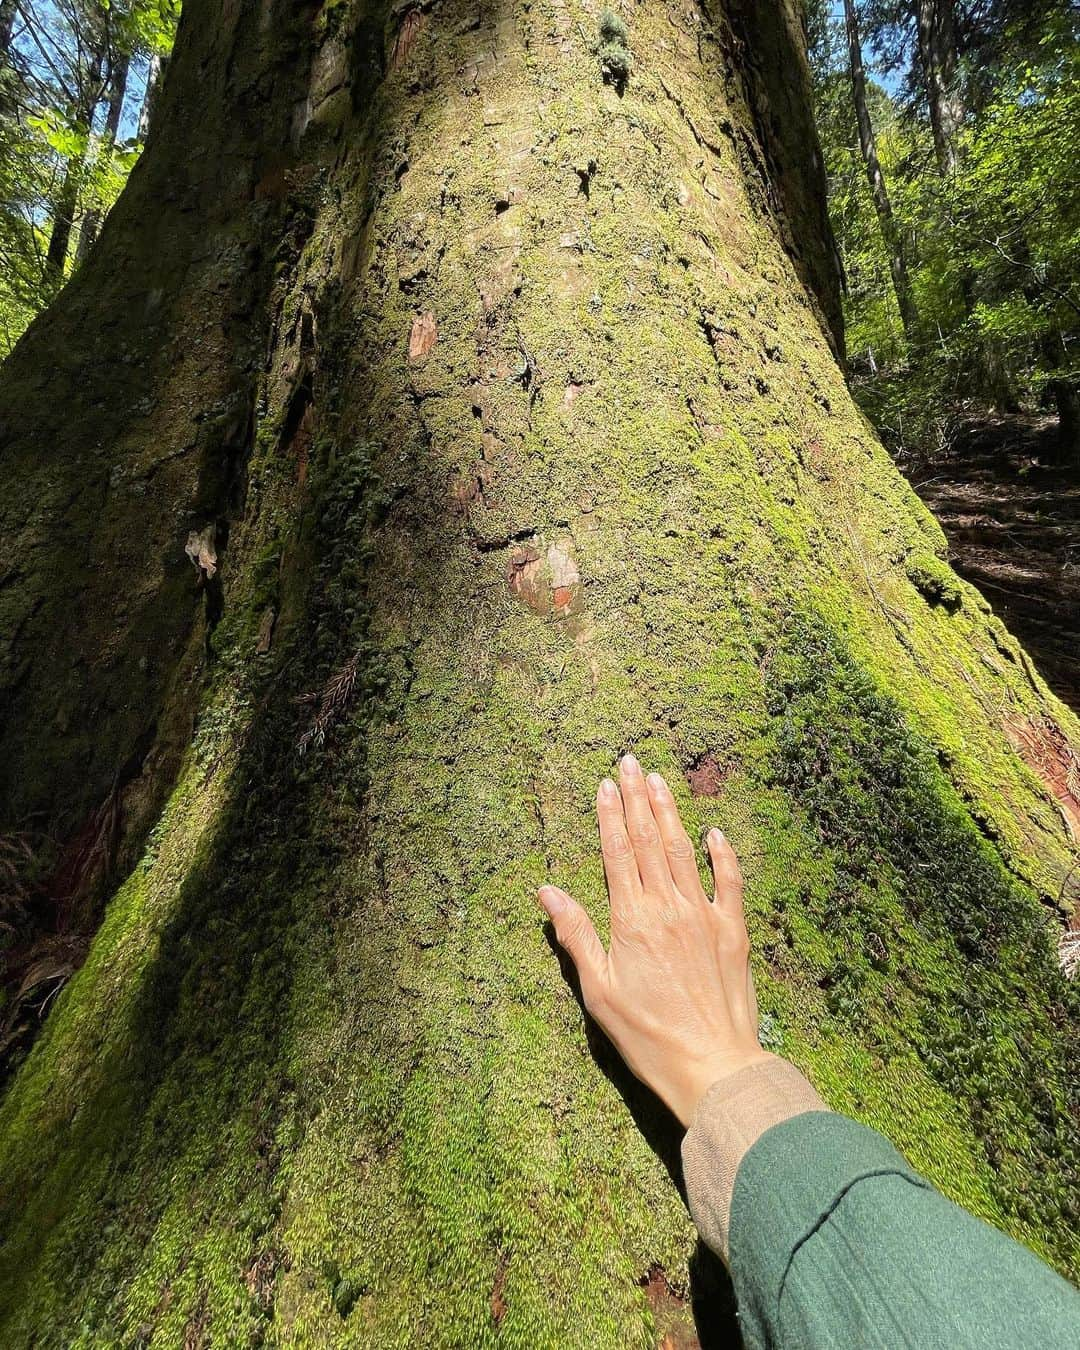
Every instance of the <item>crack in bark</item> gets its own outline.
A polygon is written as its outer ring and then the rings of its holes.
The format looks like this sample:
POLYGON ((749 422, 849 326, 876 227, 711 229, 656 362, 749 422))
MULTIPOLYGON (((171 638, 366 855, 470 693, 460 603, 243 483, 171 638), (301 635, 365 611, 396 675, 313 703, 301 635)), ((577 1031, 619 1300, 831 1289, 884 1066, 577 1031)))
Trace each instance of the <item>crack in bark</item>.
MULTIPOLYGON (((710 141, 698 127, 682 100, 672 89, 662 74, 658 74, 658 80, 664 92, 673 103, 691 131, 699 147, 710 152, 719 159, 723 158, 723 148, 710 141)), ((730 141, 734 149, 737 145, 737 138, 734 126, 726 117, 720 124, 720 130, 730 141)))
POLYGON ((526 542, 536 537, 537 533, 536 527, 525 527, 500 536, 484 536, 477 530, 475 526, 469 523, 468 528, 471 540, 475 548, 481 553, 496 552, 510 547, 515 544, 526 542))

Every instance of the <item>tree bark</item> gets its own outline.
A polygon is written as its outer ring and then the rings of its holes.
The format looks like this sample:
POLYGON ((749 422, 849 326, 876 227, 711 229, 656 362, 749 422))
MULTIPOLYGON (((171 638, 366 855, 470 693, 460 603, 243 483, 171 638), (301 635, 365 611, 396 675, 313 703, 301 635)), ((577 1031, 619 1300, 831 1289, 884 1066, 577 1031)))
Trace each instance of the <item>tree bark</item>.
MULTIPOLYGON (((99 152, 107 157, 112 151, 118 133, 126 91, 130 60, 128 54, 121 54, 115 59, 108 86, 108 97, 105 123, 103 128, 99 152)), ((77 247, 77 262, 82 265, 97 239, 101 222, 100 212, 95 208, 86 212, 81 222, 77 247)))
POLYGON ((733 134, 742 138, 749 190, 765 193, 784 248, 819 311, 826 334, 839 360, 845 357, 841 297, 841 264, 826 205, 824 161, 814 119, 805 114, 813 102, 802 7, 785 2, 761 4, 754 0, 729 0, 712 11, 717 37, 728 53, 729 79, 752 115, 748 128, 733 127, 733 134))
POLYGON ((964 109, 957 81, 957 51, 953 0, 915 0, 915 13, 920 57, 926 90, 933 138, 940 172, 947 175, 954 171, 957 163, 957 137, 963 122, 964 109))
MULTIPOLYGON (((597 779, 628 746, 674 781, 692 830, 721 821, 744 858, 767 1035, 810 1071, 832 1102, 888 1129, 938 1183, 1067 1268, 1077 1140, 1065 1099, 1072 1033, 1045 914, 1072 859, 1067 771, 1080 731, 979 597, 948 571, 942 536, 855 412, 775 204, 823 190, 815 167, 762 148, 768 96, 747 69, 733 9, 702 13, 647 3, 628 16, 634 65, 623 95, 604 83, 587 12, 558 3, 421 10, 187 2, 156 132, 86 266, 24 337, 0 377, 5 537, 2 782, 12 820, 34 815, 71 840, 119 798, 118 886, 90 952, 0 1104, 0 1331, 7 1346, 90 1337, 103 1343, 636 1344, 730 1333, 722 1274, 698 1253, 676 1188, 678 1133, 583 1023, 537 918, 534 887, 550 875, 602 916, 605 905, 591 809, 597 779)), ((772 0, 760 21, 794 32, 795 4, 772 0)))
POLYGON ((912 294, 902 241, 893 213, 878 155, 875 136, 867 102, 865 78, 857 13, 854 0, 844 0, 845 23, 849 50, 849 70, 861 152, 881 233, 889 263, 892 280, 905 333, 910 336, 917 324, 917 314, 912 294))

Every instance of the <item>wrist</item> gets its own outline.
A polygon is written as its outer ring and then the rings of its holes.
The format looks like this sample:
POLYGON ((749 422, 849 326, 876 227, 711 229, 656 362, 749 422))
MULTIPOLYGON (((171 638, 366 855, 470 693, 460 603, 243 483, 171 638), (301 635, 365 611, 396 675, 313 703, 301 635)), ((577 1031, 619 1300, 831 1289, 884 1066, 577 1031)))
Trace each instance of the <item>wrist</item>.
POLYGON ((793 1117, 828 1109, 803 1074, 788 1061, 766 1052, 741 1070, 715 1081, 697 1104, 681 1149, 688 1204, 697 1227, 707 1245, 727 1259, 731 1203, 742 1160, 769 1129, 793 1117))
POLYGON ((721 1052, 696 1060, 686 1062, 672 1090, 668 1104, 684 1127, 689 1127, 698 1104, 715 1084, 754 1064, 777 1061, 777 1056, 759 1047, 747 1047, 746 1049, 721 1052))

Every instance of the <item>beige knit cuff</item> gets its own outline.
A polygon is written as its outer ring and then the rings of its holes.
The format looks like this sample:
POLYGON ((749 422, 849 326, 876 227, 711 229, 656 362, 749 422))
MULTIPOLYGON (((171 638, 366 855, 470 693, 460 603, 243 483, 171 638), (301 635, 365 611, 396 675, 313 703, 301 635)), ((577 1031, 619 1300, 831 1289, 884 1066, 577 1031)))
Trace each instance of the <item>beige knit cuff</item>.
POLYGON ((716 1082, 699 1102, 682 1145, 683 1172, 690 1212, 704 1242, 726 1260, 731 1202, 739 1163, 757 1139, 775 1124, 802 1113, 828 1110, 806 1078, 790 1063, 773 1055, 716 1082))

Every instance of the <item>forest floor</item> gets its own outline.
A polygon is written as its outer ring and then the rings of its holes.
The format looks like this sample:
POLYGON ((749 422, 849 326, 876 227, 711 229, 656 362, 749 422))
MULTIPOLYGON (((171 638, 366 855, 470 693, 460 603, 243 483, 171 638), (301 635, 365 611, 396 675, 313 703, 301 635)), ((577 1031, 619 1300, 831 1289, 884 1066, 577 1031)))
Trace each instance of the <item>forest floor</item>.
POLYGON ((1080 712, 1080 465, 1066 466, 1056 462, 1057 419, 1027 415, 987 417, 971 422, 955 440, 947 457, 908 472, 914 489, 935 514, 948 537, 952 566, 982 592, 996 613, 1026 647, 1055 693, 1080 712))

